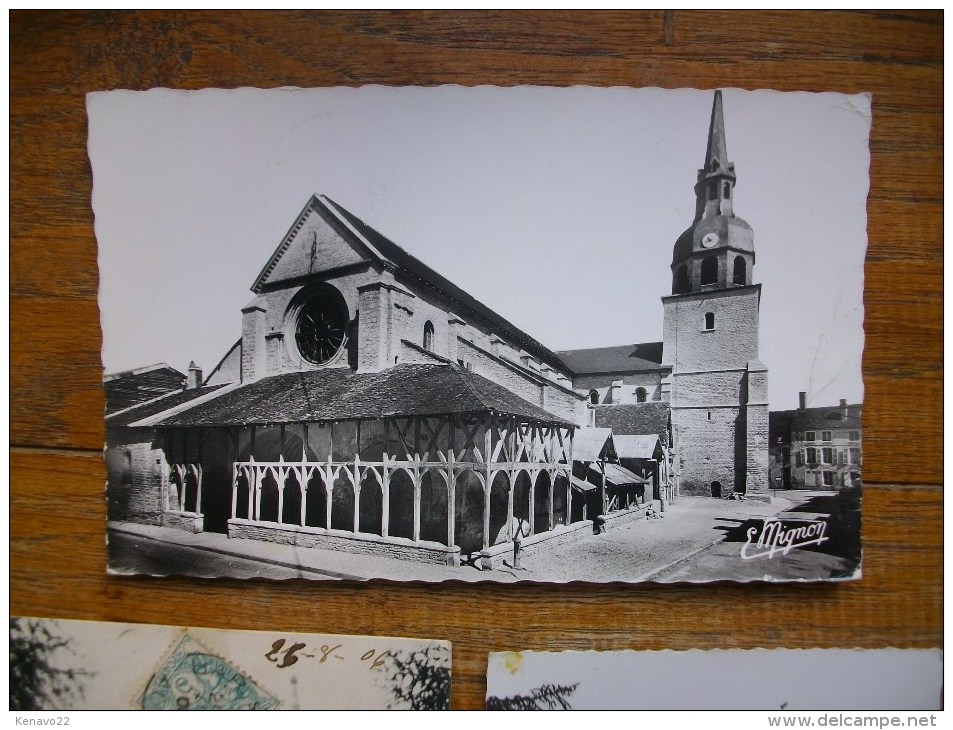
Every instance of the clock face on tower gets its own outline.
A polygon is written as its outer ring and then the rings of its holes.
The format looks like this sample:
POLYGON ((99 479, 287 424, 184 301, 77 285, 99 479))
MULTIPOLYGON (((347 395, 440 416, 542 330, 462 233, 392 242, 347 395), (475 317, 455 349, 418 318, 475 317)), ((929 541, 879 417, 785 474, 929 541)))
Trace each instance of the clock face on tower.
POLYGON ((299 352, 304 359, 313 364, 321 365, 329 362, 345 343, 348 317, 347 308, 339 294, 329 288, 322 288, 315 292, 301 307, 298 314, 295 329, 295 341, 299 352))
POLYGON ((719 241, 719 235, 714 232, 709 232, 702 237, 701 242, 702 247, 706 248, 706 249, 714 247, 719 241))

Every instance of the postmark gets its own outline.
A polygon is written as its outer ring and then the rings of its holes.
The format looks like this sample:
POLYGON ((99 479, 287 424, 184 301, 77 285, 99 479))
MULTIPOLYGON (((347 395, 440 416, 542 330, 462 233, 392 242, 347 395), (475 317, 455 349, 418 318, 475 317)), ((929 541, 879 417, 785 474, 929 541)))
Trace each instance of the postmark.
POLYGON ((150 680, 139 701, 140 707, 145 710, 269 710, 278 708, 281 702, 258 685, 248 676, 225 660, 213 654, 186 633, 150 680))

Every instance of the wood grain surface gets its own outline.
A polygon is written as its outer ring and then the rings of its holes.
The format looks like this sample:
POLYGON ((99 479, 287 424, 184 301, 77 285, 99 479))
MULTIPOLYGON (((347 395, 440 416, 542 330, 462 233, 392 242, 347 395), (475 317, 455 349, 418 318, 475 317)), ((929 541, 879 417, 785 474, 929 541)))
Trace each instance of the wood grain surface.
POLYGON ((929 647, 942 645, 942 230, 943 12, 259 12, 14 12, 10 12, 11 610, 13 614, 209 626, 432 637, 453 641, 454 709, 483 707, 487 653, 494 650, 758 647, 929 647), (110 578, 105 575, 103 429, 97 260, 91 205, 92 176, 86 150, 85 92, 108 89, 369 85, 497 84, 765 88, 874 94, 865 293, 864 564, 861 582, 828 585, 590 586, 514 586, 272 583, 264 581, 110 578))

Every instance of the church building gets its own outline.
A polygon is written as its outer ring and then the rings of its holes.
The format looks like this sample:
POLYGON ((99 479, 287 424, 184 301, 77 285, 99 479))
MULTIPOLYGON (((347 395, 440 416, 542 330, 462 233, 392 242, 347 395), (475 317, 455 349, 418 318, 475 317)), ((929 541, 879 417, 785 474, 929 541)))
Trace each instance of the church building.
POLYGON ((672 265, 672 295, 664 297, 663 341, 622 347, 553 352, 326 196, 311 196, 251 285, 253 297, 241 311, 239 340, 204 379, 190 368, 189 387, 106 415, 110 518, 291 544, 455 564, 477 556, 489 567, 511 548, 515 523, 529 548, 583 533, 603 511, 637 508, 650 472, 654 499, 670 499, 676 492, 723 497, 765 493, 768 478, 766 369, 758 360, 759 284, 752 282, 755 258, 752 229, 732 212, 736 174, 727 157, 721 95, 716 91, 704 167, 696 178, 696 220, 676 241, 672 265), (601 446, 580 473, 573 441, 595 433, 601 446), (620 456, 643 469, 641 477, 617 464, 620 456), (616 456, 610 434, 623 435, 616 456), (589 476, 590 463, 599 465, 594 482, 589 476))

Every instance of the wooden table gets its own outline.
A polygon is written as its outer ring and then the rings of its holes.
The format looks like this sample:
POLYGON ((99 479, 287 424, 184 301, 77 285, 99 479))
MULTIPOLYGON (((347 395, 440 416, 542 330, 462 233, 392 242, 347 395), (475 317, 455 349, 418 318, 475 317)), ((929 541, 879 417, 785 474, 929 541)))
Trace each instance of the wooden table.
POLYGON ((631 649, 741 647, 933 647, 942 642, 942 12, 261 12, 11 12, 11 611, 23 615, 213 626, 435 637, 454 642, 454 708, 482 708, 488 651, 514 649, 631 649), (473 585, 342 585, 106 577, 103 428, 97 273, 84 93, 113 88, 362 85, 367 83, 723 87, 874 93, 866 279, 864 564, 862 581, 843 585, 594 586, 485 588, 473 585))

